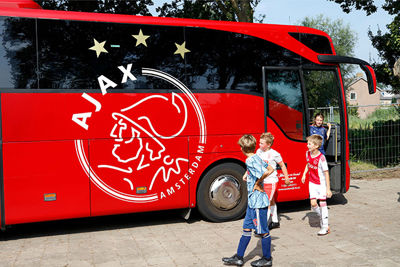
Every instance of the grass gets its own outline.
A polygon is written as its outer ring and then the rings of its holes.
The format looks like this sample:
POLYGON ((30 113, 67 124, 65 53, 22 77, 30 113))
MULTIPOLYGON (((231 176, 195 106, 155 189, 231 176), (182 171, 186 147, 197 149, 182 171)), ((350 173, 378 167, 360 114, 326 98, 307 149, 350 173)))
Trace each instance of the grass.
POLYGON ((350 161, 351 179, 381 179, 396 178, 400 178, 400 165, 397 166, 392 168, 384 169, 377 168, 376 166, 370 163, 359 161, 350 161))
POLYGON ((355 171, 368 170, 377 169, 377 167, 373 164, 365 162, 359 161, 350 161, 350 167, 351 171, 355 171))
POLYGON ((396 109, 395 107, 390 107, 383 109, 379 109, 374 112, 366 118, 365 119, 361 119, 353 112, 349 112, 348 119, 349 117, 349 128, 352 129, 372 129, 373 125, 373 123, 377 121, 398 120, 400 119, 400 114, 396 109))

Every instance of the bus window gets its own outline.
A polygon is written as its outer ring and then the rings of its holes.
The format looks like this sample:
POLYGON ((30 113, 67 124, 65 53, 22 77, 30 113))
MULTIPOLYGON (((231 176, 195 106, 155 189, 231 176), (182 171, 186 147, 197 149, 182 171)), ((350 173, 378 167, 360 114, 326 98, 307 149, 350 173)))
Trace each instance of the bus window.
POLYGON ((190 88, 204 90, 238 90, 258 93, 262 94, 262 75, 259 69, 267 63, 272 66, 298 66, 301 61, 300 56, 282 47, 257 37, 237 33, 200 28, 187 28, 185 31, 185 39, 191 51, 185 59, 187 78, 187 83, 190 88))
POLYGON ((198 89, 218 90, 220 89, 252 91, 262 93, 261 76, 258 70, 259 69, 254 59, 256 58, 256 52, 254 48, 248 46, 260 40, 256 38, 236 33, 206 29, 189 28, 185 32, 186 40, 192 51, 188 54, 186 62, 188 83, 191 88, 198 89), (243 60, 246 56, 248 60, 243 60))
POLYGON ((340 124, 339 103, 340 102, 339 93, 338 83, 336 77, 336 72, 333 70, 304 70, 303 73, 305 85, 309 108, 309 114, 311 122, 316 113, 322 113, 325 118, 325 123, 328 122, 340 124))
POLYGON ((184 40, 183 27, 108 23, 73 21, 58 21, 42 19, 38 21, 38 44, 40 79, 40 89, 99 89, 97 80, 99 76, 107 74, 107 78, 118 84, 114 89, 172 89, 170 85, 161 80, 141 75, 141 67, 154 68, 166 72, 184 82, 185 65, 183 59, 175 55, 176 47, 174 43, 182 44, 184 40), (126 68, 128 64, 132 64, 131 73, 138 79, 134 81, 130 79, 124 83, 120 83, 122 77, 121 72, 117 67, 110 69, 110 66, 122 66, 126 68), (104 43, 104 51, 98 53, 90 48, 94 46, 95 42, 104 43), (138 44, 133 35, 139 35, 140 31, 143 35, 149 37, 143 42, 138 44))
POLYGON ((35 29, 35 20, 33 19, 0 17, 0 88, 3 89, 33 89, 37 88, 37 76, 36 72, 37 68, 37 64, 35 46, 36 46, 35 29))
POLYGON ((298 140, 305 140, 305 135, 306 131, 304 131, 305 123, 304 125, 303 106, 303 97, 298 69, 285 70, 285 69, 266 69, 266 75, 268 95, 268 114, 279 126, 288 137, 298 140))

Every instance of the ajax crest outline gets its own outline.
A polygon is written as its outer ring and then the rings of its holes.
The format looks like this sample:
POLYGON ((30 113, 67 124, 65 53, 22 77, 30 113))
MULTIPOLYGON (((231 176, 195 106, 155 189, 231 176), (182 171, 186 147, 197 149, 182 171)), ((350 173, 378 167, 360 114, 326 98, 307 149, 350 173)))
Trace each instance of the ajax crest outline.
MULTIPOLYGON (((194 174, 200 163, 206 142, 207 136, 206 122, 200 105, 192 92, 180 81, 167 73, 152 68, 142 68, 142 75, 149 76, 164 80, 178 89, 181 93, 153 94, 145 97, 133 103, 110 114, 114 123, 110 127, 109 138, 114 141, 113 146, 110 152, 116 164, 109 163, 91 165, 82 140, 74 140, 76 154, 82 168, 93 184, 107 194, 117 199, 128 202, 143 203, 158 201, 172 195, 184 186, 188 186, 188 181, 194 174), (188 171, 184 172, 189 163, 188 154, 175 154, 164 144, 169 140, 179 137, 188 125, 189 116, 189 108, 196 114, 199 132, 198 133, 199 139, 194 162, 189 167, 188 171), (164 130, 157 127, 159 122, 150 118, 141 108, 141 112, 134 112, 147 104, 155 106, 155 103, 167 106, 177 114, 179 125, 166 134, 164 130), (110 173, 116 173, 123 183, 123 188, 109 183, 107 177, 103 177, 102 172, 105 168, 110 173), (151 181, 144 185, 140 180, 140 174, 143 169, 151 172, 151 181), (142 188, 139 194, 135 188, 135 184, 142 188), (157 182, 167 186, 159 186, 155 189, 157 182), (137 173, 134 181, 129 177, 137 173)), ((71 120, 85 130, 89 130, 90 122, 93 112, 74 113, 71 120)), ((101 74, 98 79, 103 97, 109 87, 115 88, 117 84, 101 74)), ((121 83, 125 83, 129 79, 135 82, 136 78, 131 72, 132 63, 126 67, 118 66, 123 74, 121 83)), ((101 103, 90 95, 83 93, 82 97, 94 105, 94 113, 99 112, 102 107, 101 103)))

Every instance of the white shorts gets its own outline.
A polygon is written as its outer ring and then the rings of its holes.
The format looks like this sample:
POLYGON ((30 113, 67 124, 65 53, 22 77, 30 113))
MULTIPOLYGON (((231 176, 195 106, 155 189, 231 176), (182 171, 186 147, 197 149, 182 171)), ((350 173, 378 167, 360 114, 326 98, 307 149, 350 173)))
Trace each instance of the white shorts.
POLYGON ((326 200, 326 185, 324 184, 316 184, 309 182, 309 189, 310 199, 326 200))
POLYGON ((265 192, 268 196, 269 201, 271 201, 274 197, 276 191, 277 185, 277 183, 264 183, 264 190, 265 192))

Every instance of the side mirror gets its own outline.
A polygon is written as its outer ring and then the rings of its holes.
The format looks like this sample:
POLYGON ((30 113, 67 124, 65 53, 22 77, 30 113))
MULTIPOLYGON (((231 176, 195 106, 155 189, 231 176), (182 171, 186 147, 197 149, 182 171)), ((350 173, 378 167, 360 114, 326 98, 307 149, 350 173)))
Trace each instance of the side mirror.
POLYGON ((359 65, 361 69, 365 72, 367 78, 369 94, 374 94, 376 91, 376 77, 375 73, 373 69, 368 62, 364 61, 360 59, 350 57, 333 55, 318 55, 318 58, 321 63, 334 64, 346 63, 347 64, 355 64, 359 65))
POLYGON ((360 65, 360 67, 365 73, 367 78, 368 84, 369 94, 374 94, 376 91, 376 78, 375 73, 372 67, 368 65, 360 65))

